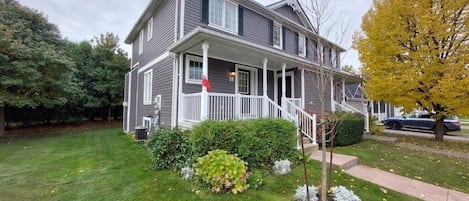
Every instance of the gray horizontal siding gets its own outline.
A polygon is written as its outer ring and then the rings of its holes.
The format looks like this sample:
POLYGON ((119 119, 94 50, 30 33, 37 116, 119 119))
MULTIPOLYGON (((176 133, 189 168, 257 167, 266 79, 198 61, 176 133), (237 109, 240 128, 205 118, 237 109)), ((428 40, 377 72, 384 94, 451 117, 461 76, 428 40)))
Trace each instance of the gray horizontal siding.
MULTIPOLYGON (((235 82, 229 82, 229 73, 235 71, 235 64, 230 62, 220 60, 211 58, 209 58, 208 63, 208 75, 209 81, 212 87, 212 92, 221 93, 228 93, 232 94, 235 93, 235 82)), ((186 69, 186 62, 184 62, 183 75, 183 93, 196 93, 201 92, 201 85, 199 84, 185 83, 186 69)), ((186 56, 184 56, 184 61, 186 61, 186 56)))
POLYGON ((175 9, 176 0, 172 0, 170 1, 165 1, 162 6, 153 13, 153 36, 151 40, 147 42, 147 24, 145 23, 144 29, 143 52, 140 56, 138 53, 139 47, 139 36, 134 40, 132 50, 132 57, 134 63, 139 62, 140 66, 143 66, 167 51, 167 48, 174 43, 175 9))
MULTIPOLYGON (((321 109, 321 104, 319 92, 317 74, 310 71, 305 71, 305 110, 310 111, 311 111, 316 114, 319 114, 321 109)), ((325 98, 325 111, 331 111, 331 100, 330 91, 331 93, 330 86, 330 82, 327 82, 327 83, 324 96, 325 98)))
POLYGON ((303 25, 303 24, 296 13, 293 11, 292 7, 286 5, 274 10, 278 13, 280 14, 288 19, 289 19, 301 25, 303 25))
POLYGON ((171 114, 173 101, 172 96, 173 62, 173 58, 167 58, 154 65, 146 71, 139 73, 139 77, 138 84, 139 82, 138 93, 138 102, 137 121, 137 125, 141 125, 143 121, 143 116, 150 116, 154 114, 154 105, 143 105, 143 80, 144 73, 151 69, 153 70, 152 77, 152 101, 156 95, 161 95, 162 97, 160 116, 160 121, 161 125, 166 126, 171 126, 171 114))
POLYGON ((293 55, 297 55, 296 52, 296 43, 297 45, 296 36, 296 32, 287 28, 285 30, 285 44, 282 44, 286 47, 284 48, 286 52, 293 55))

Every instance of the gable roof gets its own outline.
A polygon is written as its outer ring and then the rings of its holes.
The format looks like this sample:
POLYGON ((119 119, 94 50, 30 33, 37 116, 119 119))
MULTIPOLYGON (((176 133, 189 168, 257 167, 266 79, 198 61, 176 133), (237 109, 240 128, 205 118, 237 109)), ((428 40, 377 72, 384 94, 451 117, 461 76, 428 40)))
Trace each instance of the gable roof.
POLYGON ((298 17, 304 26, 305 26, 316 33, 318 33, 317 32, 312 25, 312 24, 310 20, 307 16, 302 5, 298 0, 281 0, 279 1, 274 3, 266 6, 268 8, 273 11, 280 8, 284 6, 290 6, 298 17))

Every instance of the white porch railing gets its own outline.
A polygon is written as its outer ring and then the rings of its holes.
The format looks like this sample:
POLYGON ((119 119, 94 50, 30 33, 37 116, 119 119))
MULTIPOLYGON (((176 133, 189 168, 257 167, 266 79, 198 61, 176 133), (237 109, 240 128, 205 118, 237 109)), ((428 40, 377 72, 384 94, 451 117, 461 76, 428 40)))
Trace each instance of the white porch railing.
POLYGON ((315 145, 316 143, 316 123, 317 123, 315 114, 311 115, 306 112, 290 100, 287 98, 283 98, 282 104, 283 103, 284 103, 286 110, 294 113, 289 113, 293 116, 294 116, 298 127, 300 131, 303 135, 311 140, 315 145))
MULTIPOLYGON (((340 111, 354 112, 357 113, 364 115, 365 119, 365 126, 364 124, 365 131, 369 132, 369 115, 365 104, 363 104, 361 108, 357 108, 357 107, 351 105, 344 101, 341 102, 343 103, 339 103, 335 101, 332 102, 335 104, 337 110, 340 111)), ((356 105, 355 103, 354 105, 356 105)))
POLYGON ((181 110, 183 111, 183 119, 190 122, 197 122, 201 121, 201 93, 195 93, 191 94, 182 94, 182 106, 181 110))

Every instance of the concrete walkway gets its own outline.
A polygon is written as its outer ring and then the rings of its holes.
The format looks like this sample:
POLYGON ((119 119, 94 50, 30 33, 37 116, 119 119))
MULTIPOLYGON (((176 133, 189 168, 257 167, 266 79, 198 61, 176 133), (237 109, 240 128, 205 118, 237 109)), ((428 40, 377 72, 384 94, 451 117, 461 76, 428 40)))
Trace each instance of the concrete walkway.
MULTIPOLYGON (((355 165, 357 162, 357 157, 349 156, 338 154, 334 154, 333 160, 333 164, 338 167, 345 169, 346 173, 355 177, 371 182, 388 189, 429 201, 469 201, 469 194, 467 194, 423 182, 413 179, 391 173, 381 170, 360 165, 355 165)), ((321 161, 322 151, 315 151, 311 156, 313 160, 321 161)), ((328 160, 329 158, 329 152, 328 154, 328 160)))
MULTIPOLYGON (((432 131, 422 131, 402 130, 398 130, 384 129, 384 133, 400 135, 404 135, 411 136, 421 137, 433 139, 435 137, 432 131)), ((462 136, 451 136, 451 132, 447 133, 450 135, 444 135, 444 140, 457 141, 465 142, 469 142, 469 135, 468 137, 462 136)))

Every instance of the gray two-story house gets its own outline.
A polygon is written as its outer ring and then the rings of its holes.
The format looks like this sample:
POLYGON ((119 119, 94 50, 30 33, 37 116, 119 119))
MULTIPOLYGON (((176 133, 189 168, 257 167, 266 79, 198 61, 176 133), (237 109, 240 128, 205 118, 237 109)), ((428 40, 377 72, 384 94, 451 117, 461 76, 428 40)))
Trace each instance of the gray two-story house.
POLYGON ((360 78, 340 70, 340 54, 345 50, 325 39, 318 36, 304 10, 297 0, 285 0, 266 6, 252 0, 153 0, 135 24, 125 42, 132 45, 132 58, 131 67, 125 78, 124 119, 123 129, 128 132, 141 125, 149 126, 154 123, 167 126, 189 128, 196 123, 206 119, 220 120, 271 117, 285 118, 297 122, 303 134, 315 143, 316 114, 320 111, 320 97, 317 78, 321 63, 332 79, 326 83, 327 90, 322 95, 326 97, 326 107, 328 111, 349 107, 345 102, 345 82, 361 82, 360 78), (207 87, 206 80, 210 83, 211 87, 207 87))

